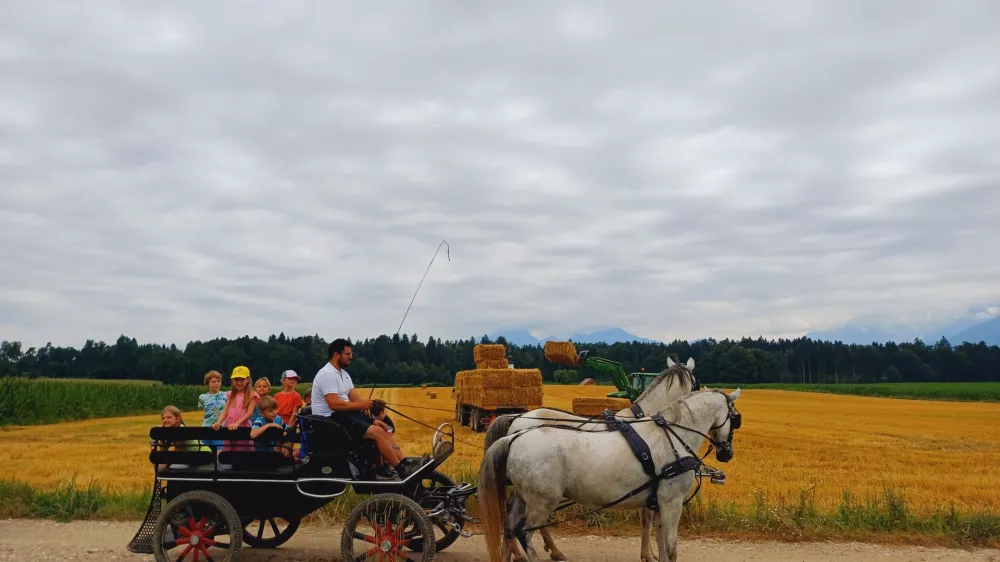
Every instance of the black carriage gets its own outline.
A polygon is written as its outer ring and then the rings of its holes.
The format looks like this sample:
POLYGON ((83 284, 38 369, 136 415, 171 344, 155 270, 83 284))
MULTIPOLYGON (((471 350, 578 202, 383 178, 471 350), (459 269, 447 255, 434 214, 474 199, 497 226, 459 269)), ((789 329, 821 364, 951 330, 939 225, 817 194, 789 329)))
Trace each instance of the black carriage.
POLYGON ((476 492, 471 483, 456 484, 450 477, 436 470, 454 451, 454 431, 448 423, 438 427, 432 441, 433 453, 415 461, 413 470, 399 480, 377 480, 374 475, 380 456, 371 440, 356 441, 343 427, 326 418, 304 416, 299 418, 308 454, 306 462, 297 461, 273 449, 255 450, 256 443, 299 443, 300 431, 285 433, 275 427, 252 441, 249 428, 214 430, 210 427, 152 428, 150 461, 155 471, 152 501, 142 525, 128 546, 129 551, 154 555, 157 561, 190 560, 236 561, 244 544, 254 548, 275 548, 289 540, 298 528, 302 518, 352 490, 359 500, 348 513, 341 537, 341 552, 344 560, 394 560, 398 558, 427 562, 462 536, 472 536, 462 528, 470 520, 465 509, 466 500, 476 492))

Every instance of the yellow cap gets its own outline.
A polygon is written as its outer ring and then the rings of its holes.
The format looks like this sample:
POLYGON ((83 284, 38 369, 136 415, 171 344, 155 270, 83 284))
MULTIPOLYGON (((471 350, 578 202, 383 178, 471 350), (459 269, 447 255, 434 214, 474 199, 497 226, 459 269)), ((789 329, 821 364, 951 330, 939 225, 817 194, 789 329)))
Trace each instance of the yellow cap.
POLYGON ((249 369, 245 366, 238 366, 233 369, 231 376, 231 379, 242 378, 250 378, 250 373, 249 369))

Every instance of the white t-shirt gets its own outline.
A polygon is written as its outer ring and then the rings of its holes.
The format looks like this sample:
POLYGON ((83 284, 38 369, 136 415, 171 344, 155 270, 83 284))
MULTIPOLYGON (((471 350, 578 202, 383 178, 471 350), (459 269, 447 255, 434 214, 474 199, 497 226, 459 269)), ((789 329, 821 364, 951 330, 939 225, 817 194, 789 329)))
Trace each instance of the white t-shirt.
POLYGON ((339 370, 328 362, 316 373, 312 387, 311 406, 313 415, 322 416, 328 416, 333 413, 324 397, 328 394, 336 394, 342 401, 349 401, 349 391, 354 388, 353 381, 346 370, 339 370))

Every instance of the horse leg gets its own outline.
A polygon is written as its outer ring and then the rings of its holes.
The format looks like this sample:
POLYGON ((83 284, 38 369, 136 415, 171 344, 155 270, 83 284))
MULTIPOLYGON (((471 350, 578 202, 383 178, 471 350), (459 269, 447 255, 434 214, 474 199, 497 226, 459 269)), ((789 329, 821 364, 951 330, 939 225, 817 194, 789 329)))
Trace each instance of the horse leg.
MULTIPOLYGON (((526 511, 526 515, 524 519, 524 527, 527 528, 537 527, 545 524, 559 502, 559 497, 552 500, 545 498, 538 498, 532 505, 525 501, 526 511)), ((529 562, 540 562, 537 552, 532 543, 532 538, 535 531, 530 530, 525 533, 526 551, 529 562)))
MULTIPOLYGON (((517 523, 524 518, 525 510, 525 505, 523 500, 516 493, 512 493, 508 500, 508 519, 507 528, 512 529, 516 527, 517 523)), ((503 562, 507 562, 512 559, 515 562, 524 562, 527 558, 527 554, 522 548, 519 541, 515 536, 505 541, 501 559, 503 562)))
POLYGON ((659 527, 658 544, 660 554, 659 559, 662 562, 676 562, 678 553, 677 550, 677 533, 683 505, 683 496, 678 496, 672 499, 668 502, 664 502, 664 498, 661 495, 660 502, 660 523, 659 527))
POLYGON ((659 559, 657 555, 651 551, 650 544, 650 537, 652 530, 655 514, 644 506, 640 511, 641 513, 641 547, 640 558, 641 562, 657 562, 659 559))
POLYGON ((555 544, 553 539, 547 528, 542 528, 540 532, 543 538, 544 544, 544 550, 550 553, 550 559, 557 561, 563 561, 567 560, 565 556, 558 548, 555 544))

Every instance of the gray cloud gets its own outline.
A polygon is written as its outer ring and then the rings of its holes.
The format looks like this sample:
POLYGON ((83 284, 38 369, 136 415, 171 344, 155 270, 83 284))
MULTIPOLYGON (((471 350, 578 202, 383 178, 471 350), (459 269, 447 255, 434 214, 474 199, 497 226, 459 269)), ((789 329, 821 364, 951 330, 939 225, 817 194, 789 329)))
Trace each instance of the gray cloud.
POLYGON ((451 242, 452 262, 438 258, 403 331, 459 338, 516 325, 547 334, 615 324, 648 337, 794 336, 867 314, 907 321, 944 321, 998 298, 1000 222, 1000 74, 992 60, 1000 49, 1000 10, 995 3, 825 2, 728 3, 723 7, 585 3, 420 3, 382 11, 371 5, 196 3, 96 2, 75 6, 9 2, 0 27, 0 244, 0 338, 79 345, 86 338, 113 339, 122 332, 152 342, 269 333, 367 336, 394 331, 432 252, 443 237, 451 242))

